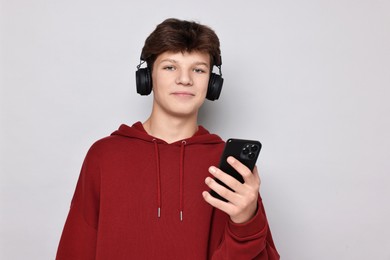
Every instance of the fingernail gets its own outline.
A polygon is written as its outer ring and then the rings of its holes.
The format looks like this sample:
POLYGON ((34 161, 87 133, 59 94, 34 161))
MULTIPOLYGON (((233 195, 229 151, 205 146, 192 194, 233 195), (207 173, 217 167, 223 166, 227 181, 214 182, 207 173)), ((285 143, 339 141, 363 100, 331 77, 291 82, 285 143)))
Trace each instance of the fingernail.
POLYGON ((234 163, 235 161, 234 157, 230 156, 231 157, 228 157, 227 161, 230 163, 234 163))
POLYGON ((205 182, 207 184, 209 184, 214 180, 210 177, 206 177, 205 182))
POLYGON ((215 167, 211 166, 209 169, 209 172, 213 174, 217 171, 216 170, 215 167))

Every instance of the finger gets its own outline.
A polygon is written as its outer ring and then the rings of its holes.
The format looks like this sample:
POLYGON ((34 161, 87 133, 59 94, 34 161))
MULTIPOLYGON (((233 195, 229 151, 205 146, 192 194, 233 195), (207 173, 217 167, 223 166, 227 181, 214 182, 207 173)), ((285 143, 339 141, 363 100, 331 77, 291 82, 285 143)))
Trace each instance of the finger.
POLYGON ((205 191, 203 191, 202 195, 205 201, 211 205, 212 206, 230 215, 229 213, 232 211, 232 206, 229 202, 225 202, 212 196, 209 192, 205 191))
POLYGON ((229 187, 235 191, 237 191, 240 187, 243 184, 230 175, 226 173, 217 167, 211 166, 209 169, 209 171, 213 176, 221 181, 229 187))
POLYGON ((253 175, 250 169, 243 164, 238 160, 231 156, 230 155, 227 159, 227 162, 243 177, 245 182, 248 180, 249 181, 252 177, 253 179, 253 175))
POLYGON ((260 186, 261 182, 260 176, 258 170, 257 166, 255 166, 253 171, 253 175, 255 179, 259 186, 260 186))
POLYGON ((215 180, 210 177, 207 177, 205 180, 206 185, 211 189, 227 200, 232 203, 235 203, 237 199, 236 198, 236 193, 227 188, 220 184, 215 180))

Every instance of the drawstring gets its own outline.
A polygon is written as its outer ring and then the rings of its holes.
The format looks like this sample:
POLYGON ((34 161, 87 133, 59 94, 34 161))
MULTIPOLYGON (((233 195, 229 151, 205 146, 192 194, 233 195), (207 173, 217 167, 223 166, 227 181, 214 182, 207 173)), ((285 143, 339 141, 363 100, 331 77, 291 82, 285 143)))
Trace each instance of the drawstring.
MULTIPOLYGON (((160 166, 160 162, 158 144, 156 139, 153 139, 155 154, 156 163, 157 183, 157 200, 158 211, 157 213, 159 219, 161 215, 162 200, 161 197, 161 179, 160 166)), ((180 221, 183 221, 184 201, 183 197, 184 189, 184 154, 186 142, 184 139, 181 143, 180 154, 180 186, 180 194, 179 192, 180 200, 180 221)))
POLYGON ((159 153, 157 141, 156 139, 153 139, 155 151, 156 163, 157 182, 157 198, 158 214, 158 218, 160 218, 161 214, 161 183, 160 168, 159 153))
POLYGON ((180 160, 180 220, 183 221, 183 206, 184 208, 183 201, 183 195, 184 177, 184 146, 186 145, 186 141, 184 139, 181 143, 180 160))

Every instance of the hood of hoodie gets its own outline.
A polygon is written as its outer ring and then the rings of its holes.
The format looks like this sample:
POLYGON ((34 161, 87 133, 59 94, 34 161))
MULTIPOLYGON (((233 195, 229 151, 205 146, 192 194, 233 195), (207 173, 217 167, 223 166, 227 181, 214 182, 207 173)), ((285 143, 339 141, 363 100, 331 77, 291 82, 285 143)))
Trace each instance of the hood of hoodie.
MULTIPOLYGON (((148 134, 145 130, 141 122, 135 122, 131 127, 127 125, 123 124, 117 130, 112 133, 112 135, 117 135, 125 137, 140 139, 145 141, 161 143, 167 144, 167 142, 161 139, 156 138, 148 134)), ((192 137, 177 141, 170 145, 176 145, 180 146, 185 140, 186 145, 197 144, 216 144, 225 142, 217 135, 209 133, 203 126, 199 126, 197 131, 192 137)))
POLYGON ((180 201, 180 210, 179 208, 180 216, 180 220, 183 221, 184 198, 184 185, 183 181, 184 177, 185 151, 185 147, 190 145, 199 144, 223 144, 224 142, 218 135, 209 133, 203 126, 199 126, 197 132, 191 137, 169 144, 165 141, 161 139, 153 137, 146 132, 141 122, 135 122, 131 127, 127 125, 122 124, 119 129, 113 132, 112 135, 138 139, 149 142, 154 145, 154 152, 156 168, 157 194, 157 215, 160 219, 162 208, 161 177, 160 164, 160 152, 159 145, 171 145, 180 147, 180 158, 178 158, 179 166, 179 171, 178 176, 180 183, 180 188, 178 196, 180 201))

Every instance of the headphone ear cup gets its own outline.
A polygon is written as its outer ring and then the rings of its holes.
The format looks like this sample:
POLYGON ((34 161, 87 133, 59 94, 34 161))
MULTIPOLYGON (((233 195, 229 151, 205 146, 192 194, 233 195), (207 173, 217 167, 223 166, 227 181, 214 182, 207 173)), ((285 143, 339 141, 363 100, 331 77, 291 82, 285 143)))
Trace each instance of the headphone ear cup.
POLYGON ((208 90, 206 96, 206 98, 212 101, 217 100, 219 97, 220 96, 223 84, 223 79, 221 76, 214 73, 211 73, 209 81, 208 90))
POLYGON ((149 68, 141 68, 136 71, 136 83, 137 93, 139 93, 141 95, 148 95, 151 93, 152 89, 152 85, 151 74, 149 68))

